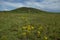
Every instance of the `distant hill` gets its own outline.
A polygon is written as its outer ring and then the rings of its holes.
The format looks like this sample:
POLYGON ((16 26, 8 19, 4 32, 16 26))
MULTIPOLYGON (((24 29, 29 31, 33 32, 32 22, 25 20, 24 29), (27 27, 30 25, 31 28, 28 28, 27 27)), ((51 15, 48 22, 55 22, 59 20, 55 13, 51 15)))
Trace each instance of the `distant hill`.
POLYGON ((29 12, 32 13, 36 13, 43 12, 41 10, 33 8, 25 7, 20 7, 22 8, 18 8, 14 10, 11 10, 11 12, 18 12, 29 13, 29 12))
POLYGON ((13 10, 9 11, 0 11, 1 12, 8 12, 19 13, 58 13, 56 12, 49 12, 41 10, 35 8, 27 7, 20 7, 22 8, 17 8, 13 10))

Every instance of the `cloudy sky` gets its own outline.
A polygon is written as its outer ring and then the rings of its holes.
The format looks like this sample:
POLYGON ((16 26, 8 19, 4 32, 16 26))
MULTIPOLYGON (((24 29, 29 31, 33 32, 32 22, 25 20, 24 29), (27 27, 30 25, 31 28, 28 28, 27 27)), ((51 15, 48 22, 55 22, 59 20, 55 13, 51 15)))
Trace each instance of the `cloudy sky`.
POLYGON ((55 12, 60 12, 60 0, 0 0, 0 11, 9 10, 11 10, 22 7, 29 7, 36 8, 42 10, 55 12))

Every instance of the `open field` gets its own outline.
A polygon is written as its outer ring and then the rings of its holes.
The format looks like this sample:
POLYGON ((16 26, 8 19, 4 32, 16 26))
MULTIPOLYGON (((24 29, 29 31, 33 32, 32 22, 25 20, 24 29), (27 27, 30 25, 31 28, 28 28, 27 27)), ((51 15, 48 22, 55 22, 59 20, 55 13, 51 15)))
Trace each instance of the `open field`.
POLYGON ((0 13, 0 40, 60 40, 60 14, 51 14, 47 13, 49 14, 45 13, 32 13, 34 14, 30 13, 6 13, 2 12, 4 13, 0 13))

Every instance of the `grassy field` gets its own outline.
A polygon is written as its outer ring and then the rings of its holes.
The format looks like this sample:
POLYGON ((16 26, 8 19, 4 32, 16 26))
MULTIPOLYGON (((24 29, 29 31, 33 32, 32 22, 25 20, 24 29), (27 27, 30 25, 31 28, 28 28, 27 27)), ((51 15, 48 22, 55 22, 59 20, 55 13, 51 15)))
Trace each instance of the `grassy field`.
POLYGON ((6 12, 8 13, 2 12, 0 14, 0 40, 60 40, 60 14, 56 14, 55 12, 55 14, 45 13, 11 13, 13 12, 10 13, 6 12))

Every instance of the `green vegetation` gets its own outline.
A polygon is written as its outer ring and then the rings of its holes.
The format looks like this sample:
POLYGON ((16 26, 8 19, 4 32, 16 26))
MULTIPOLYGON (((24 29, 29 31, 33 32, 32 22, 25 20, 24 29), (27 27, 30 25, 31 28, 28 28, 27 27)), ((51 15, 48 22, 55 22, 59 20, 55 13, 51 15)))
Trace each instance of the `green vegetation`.
POLYGON ((55 13, 40 11, 39 10, 32 8, 20 8, 22 9, 18 9, 7 12, 0 12, 0 40, 60 40, 60 14, 59 13, 55 13))

